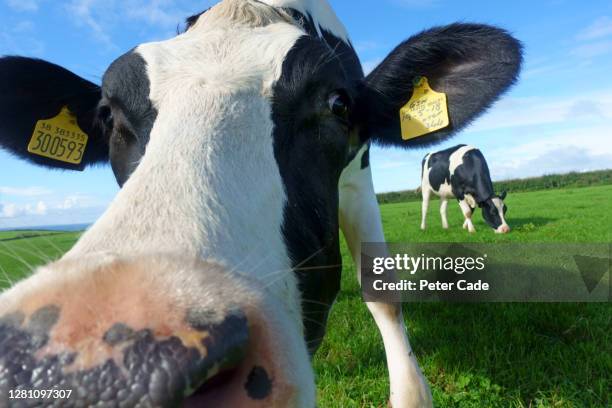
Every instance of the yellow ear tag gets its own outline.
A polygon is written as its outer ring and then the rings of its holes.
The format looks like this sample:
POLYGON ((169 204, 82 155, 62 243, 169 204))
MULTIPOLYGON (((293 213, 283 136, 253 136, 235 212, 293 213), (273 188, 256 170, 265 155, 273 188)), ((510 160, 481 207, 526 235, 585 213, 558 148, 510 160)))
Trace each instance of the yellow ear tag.
POLYGON ((426 135, 447 127, 450 123, 449 118, 446 94, 436 92, 430 88, 428 81, 426 77, 420 77, 415 80, 414 85, 414 91, 412 96, 408 103, 400 109, 400 115, 402 139, 408 140, 426 135))
POLYGON ((79 165, 82 160, 88 140, 88 135, 81 130, 74 115, 73 115, 65 105, 58 115, 49 119, 42 119, 37 122, 33 132, 32 137, 28 145, 28 152, 37 155, 59 161, 79 165))

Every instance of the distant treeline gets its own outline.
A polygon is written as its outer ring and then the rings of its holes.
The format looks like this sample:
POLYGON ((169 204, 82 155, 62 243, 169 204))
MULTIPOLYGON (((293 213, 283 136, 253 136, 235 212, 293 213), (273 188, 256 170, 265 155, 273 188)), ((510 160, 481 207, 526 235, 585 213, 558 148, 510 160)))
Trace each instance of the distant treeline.
MULTIPOLYGON (((496 192, 506 191, 510 193, 515 192, 524 192, 550 189, 583 187, 612 184, 612 170, 605 170, 601 171, 587 172, 581 173, 575 172, 559 175, 547 175, 540 177, 500 181, 493 183, 496 192)), ((378 202, 382 204, 421 200, 421 194, 419 190, 407 190, 405 191, 377 194, 378 202)))

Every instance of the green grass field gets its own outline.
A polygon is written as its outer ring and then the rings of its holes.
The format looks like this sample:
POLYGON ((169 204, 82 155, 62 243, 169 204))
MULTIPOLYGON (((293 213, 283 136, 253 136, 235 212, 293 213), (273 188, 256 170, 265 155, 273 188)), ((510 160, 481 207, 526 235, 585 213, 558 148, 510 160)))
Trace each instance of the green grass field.
MULTIPOLYGON (((447 407, 604 407, 612 405, 612 306, 607 304, 405 304, 404 310, 413 348, 432 387, 436 406, 447 407)), ((420 231, 420 202, 413 202, 383 205, 382 211, 387 240, 391 242, 612 242, 612 185, 583 188, 516 193, 508 197, 508 220, 514 232, 505 236, 495 235, 477 214, 477 234, 469 235, 461 228, 462 217, 456 204, 449 206, 450 231, 441 230, 437 201, 432 202, 427 232, 420 231)), ((351 259, 343 243, 344 273, 341 293, 331 315, 327 336, 314 362, 319 390, 319 407, 371 407, 386 406, 388 384, 383 347, 375 325, 361 299, 351 259)), ((55 258, 69 248, 78 237, 79 233, 56 233, 47 236, 18 238, 25 233, 1 232, 0 237, 0 287, 23 277, 31 267, 55 258)))

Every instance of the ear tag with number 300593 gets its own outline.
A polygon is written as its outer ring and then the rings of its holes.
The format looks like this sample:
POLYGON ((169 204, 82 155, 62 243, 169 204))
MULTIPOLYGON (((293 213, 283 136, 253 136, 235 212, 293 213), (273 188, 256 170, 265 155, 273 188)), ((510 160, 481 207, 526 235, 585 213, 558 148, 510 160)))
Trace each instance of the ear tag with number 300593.
POLYGON ((71 113, 67 106, 63 106, 58 115, 49 119, 42 119, 37 121, 32 136, 28 145, 28 151, 32 154, 63 162, 77 165, 81 163, 88 141, 88 135, 81 130, 77 122, 76 116, 71 113))
POLYGON ((429 134, 441 129, 448 127, 450 123, 447 102, 447 95, 444 93, 438 93, 430 88, 427 77, 417 77, 414 82, 414 89, 412 97, 407 104, 400 109, 401 134, 403 140, 408 140, 429 134))

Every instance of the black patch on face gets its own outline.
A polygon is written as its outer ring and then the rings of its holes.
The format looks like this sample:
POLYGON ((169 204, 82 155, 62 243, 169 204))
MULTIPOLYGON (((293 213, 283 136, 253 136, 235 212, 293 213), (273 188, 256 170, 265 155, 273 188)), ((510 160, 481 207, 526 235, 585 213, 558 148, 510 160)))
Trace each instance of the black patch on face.
POLYGON ((246 390, 248 395, 251 399, 258 400, 262 400, 266 398, 270 395, 272 388, 272 381, 269 377, 268 374, 264 368, 257 366, 255 366, 249 374, 246 382, 244 386, 246 390))
POLYGON ((150 84, 146 69, 146 61, 137 53, 130 51, 114 61, 104 75, 102 90, 103 96, 98 108, 98 116, 105 133, 109 141, 109 150, 110 162, 120 187, 126 182, 144 153, 150 137, 150 133, 157 116, 157 111, 153 106, 149 97, 150 93, 150 84))
MULTIPOLYGON (((339 291, 341 267, 338 232, 338 181, 342 168, 353 159, 358 147, 353 146, 352 152, 337 143, 349 138, 348 131, 330 123, 311 109, 318 104, 309 104, 315 91, 327 88, 327 92, 344 88, 353 98, 359 82, 363 77, 363 71, 356 53, 351 46, 323 29, 317 30, 312 16, 287 7, 285 10, 309 35, 299 40, 287 56, 283 66, 283 73, 274 90, 273 119, 275 126, 274 142, 275 154, 288 195, 283 231, 302 294, 305 336, 310 351, 313 355, 323 338, 329 309, 339 291)), ((362 160, 362 167, 369 163, 369 151, 362 160)))
POLYGON ((491 228, 496 229, 502 225, 501 217, 497 208, 491 199, 489 199, 482 204, 482 214, 485 221, 491 228))
POLYGON ((305 36, 298 40, 284 61, 282 74, 274 89, 272 116, 275 127, 273 136, 275 157, 284 183, 287 198, 282 229, 287 247, 298 279, 303 301, 305 334, 311 353, 317 348, 324 334, 328 311, 340 287, 341 258, 339 251, 338 220, 338 180, 348 158, 350 130, 347 123, 338 119, 329 109, 328 98, 331 93, 340 89, 351 95, 351 86, 339 62, 322 41, 305 36))
MULTIPOLYGON (((320 27, 318 27, 323 37, 324 42, 330 49, 340 62, 347 78, 355 84, 365 76, 359 59, 352 45, 335 36, 334 34, 320 27)), ((319 38, 319 33, 312 17, 310 14, 304 14, 292 8, 285 8, 284 11, 288 13, 304 30, 308 35, 314 38, 319 38)))
POLYGON ((104 342, 113 347, 119 344, 123 343, 127 341, 131 338, 134 333, 134 330, 128 326, 122 323, 116 323, 104 334, 103 339, 104 342))

